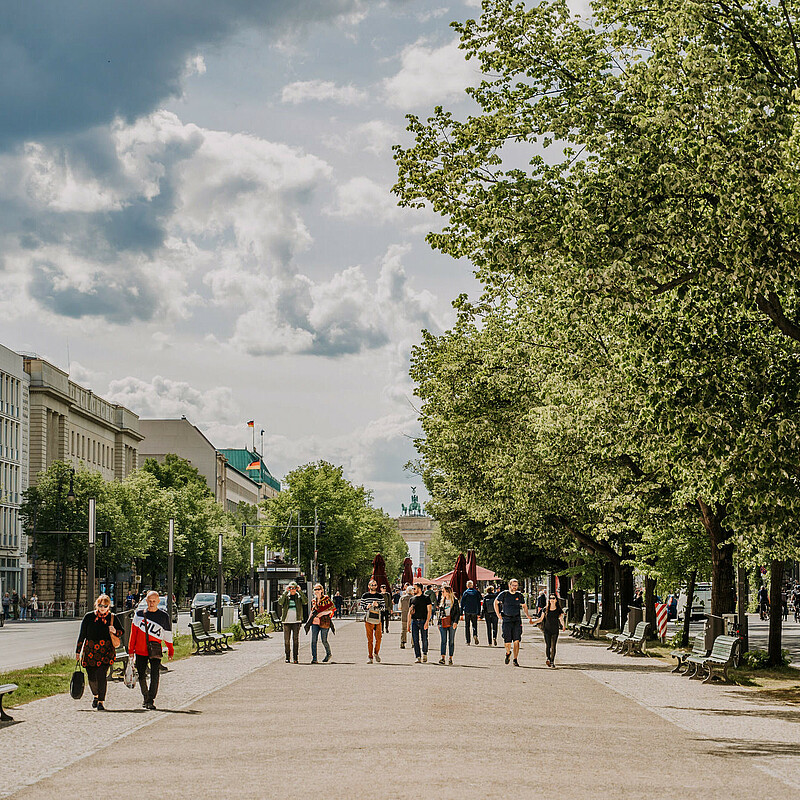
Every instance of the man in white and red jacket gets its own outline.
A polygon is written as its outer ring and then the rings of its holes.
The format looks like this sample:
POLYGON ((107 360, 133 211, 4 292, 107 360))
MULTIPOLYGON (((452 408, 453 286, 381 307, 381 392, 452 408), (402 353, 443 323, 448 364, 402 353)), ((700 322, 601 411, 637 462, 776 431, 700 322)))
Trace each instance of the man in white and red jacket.
POLYGON ((154 701, 158 690, 161 661, 164 645, 167 649, 170 661, 174 654, 172 629, 169 615, 158 607, 160 598, 158 592, 152 590, 146 596, 147 609, 135 611, 132 621, 131 632, 128 648, 129 657, 135 657, 135 663, 143 699, 143 707, 152 710, 156 709, 154 701), (147 677, 148 668, 150 673, 150 684, 148 688, 147 677))

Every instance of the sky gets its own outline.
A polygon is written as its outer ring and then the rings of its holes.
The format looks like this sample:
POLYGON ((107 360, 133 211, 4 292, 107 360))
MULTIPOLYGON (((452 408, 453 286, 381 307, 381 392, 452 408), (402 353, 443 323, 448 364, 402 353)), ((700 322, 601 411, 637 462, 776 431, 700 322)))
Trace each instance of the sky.
POLYGON ((321 459, 343 465, 347 478, 372 490, 375 504, 395 516, 415 485, 423 502, 427 497, 419 477, 405 470, 420 431, 407 362, 422 329, 441 332, 453 321, 451 302, 460 292, 477 292, 470 265, 431 251, 423 236, 441 224, 429 210, 399 209, 390 190, 397 176, 390 146, 409 143, 404 114, 428 115, 438 103, 462 115, 470 106, 464 89, 480 80, 476 65, 464 59, 449 23, 477 15, 477 0, 439 3, 434 0, 142 0, 128 5, 89 0, 58 3, 30 0, 4 5, 0 19, 0 344, 36 354, 69 371, 73 380, 145 417, 187 416, 218 448, 249 445, 248 419, 264 434, 264 458, 279 479, 296 466, 321 459))

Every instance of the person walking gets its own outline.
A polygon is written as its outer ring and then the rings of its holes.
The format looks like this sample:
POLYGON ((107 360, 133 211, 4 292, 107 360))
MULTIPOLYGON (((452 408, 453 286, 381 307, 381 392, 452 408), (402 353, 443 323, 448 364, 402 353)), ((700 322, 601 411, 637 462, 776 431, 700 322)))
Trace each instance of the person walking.
POLYGON ((14 590, 11 597, 13 617, 14 621, 19 619, 19 596, 18 591, 14 590))
POLYGON ((27 596, 23 594, 20 600, 20 620, 27 620, 27 615, 29 602, 27 596))
POLYGON ((455 638, 455 633, 461 612, 459 603, 452 589, 449 584, 443 586, 442 597, 437 609, 438 625, 441 639, 439 664, 445 665, 446 650, 449 649, 449 665, 453 665, 453 661, 455 638))
POLYGON ((159 680, 163 655, 163 646, 167 648, 169 661, 174 657, 173 637, 171 621, 167 612, 159 608, 159 592, 152 590, 145 595, 146 608, 134 612, 128 646, 129 658, 135 657, 135 665, 143 700, 143 707, 150 710, 156 710, 155 701, 159 686, 159 680), (149 687, 147 677, 149 671, 149 687))
POLYGON ((332 620, 332 616, 335 611, 335 605, 325 593, 322 584, 315 584, 312 605, 306 625, 306 632, 311 628, 312 639, 311 644, 312 664, 318 663, 317 654, 317 643, 320 636, 326 653, 323 663, 327 663, 331 658, 331 650, 328 641, 328 636, 331 630, 335 630, 332 620))
POLYGON ((769 617, 770 604, 769 599, 769 594, 766 585, 762 585, 758 591, 758 596, 760 619, 764 620, 769 617))
POLYGON ((32 621, 38 621, 38 596, 34 590, 34 592, 29 600, 29 605, 30 617, 32 621))
POLYGON ((278 600, 278 605, 283 626, 285 653, 285 662, 290 664, 290 651, 294 663, 298 664, 299 644, 299 631, 305 617, 305 609, 308 603, 307 598, 300 588, 297 582, 292 581, 278 600))
POLYGON ((384 602, 384 607, 382 613, 382 619, 383 631, 387 633, 389 632, 389 625, 392 609, 392 596, 385 585, 381 587, 381 592, 384 602))
POLYGON ((3 595, 2 602, 2 607, 3 611, 4 619, 8 620, 10 617, 11 600, 10 596, 8 592, 3 595))
POLYGON ((406 649, 407 638, 409 627, 409 616, 410 602, 414 595, 414 590, 412 584, 406 584, 404 591, 399 600, 399 608, 401 623, 401 628, 400 649, 406 649))
POLYGON ((498 622, 498 618, 495 610, 494 603, 496 596, 495 590, 493 586, 489 586, 484 597, 482 607, 483 617, 486 624, 488 644, 495 647, 497 644, 498 622))
POLYGON ((338 589, 334 597, 333 601, 336 609, 335 614, 336 618, 341 618, 342 616, 343 599, 338 589))
POLYGON ((471 631, 474 635, 475 646, 479 645, 478 634, 478 620, 481 614, 482 606, 482 594, 474 587, 474 583, 471 580, 466 583, 466 588, 461 597, 460 603, 460 607, 464 617, 466 644, 470 646, 471 640, 471 631))
POLYGON ((537 597, 536 604, 536 613, 538 618, 544 612, 547 606, 547 593, 546 589, 542 589, 537 597))
POLYGON ((440 587, 439 586, 429 585, 425 593, 428 597, 431 603, 432 608, 437 608, 439 598, 437 592, 440 587))
POLYGON ((368 591, 360 597, 360 607, 365 613, 364 623, 368 647, 368 663, 373 664, 373 658, 380 664, 380 650, 382 635, 382 613, 385 601, 383 595, 378 592, 377 582, 372 578, 368 585, 368 591))
POLYGON ((548 598, 548 605, 537 622, 541 622, 546 646, 546 665, 549 667, 555 667, 555 663, 556 649, 559 632, 566 629, 563 609, 559 600, 555 594, 550 594, 548 598))
POLYGON ((88 682, 93 695, 92 707, 98 711, 105 711, 108 669, 115 662, 116 645, 124 634, 122 627, 110 612, 110 599, 108 595, 102 594, 95 599, 94 609, 86 614, 82 621, 76 646, 76 658, 80 660, 87 673, 88 682))
POLYGON ((429 625, 431 619, 433 606, 428 595, 424 593, 422 583, 417 583, 414 588, 414 596, 411 601, 410 607, 412 642, 416 658, 416 663, 427 662, 429 625))
POLYGON ((530 623, 533 624, 533 619, 530 614, 523 594, 518 591, 519 585, 518 580, 514 578, 509 581, 507 590, 499 593, 495 600, 495 610, 497 615, 502 621, 502 633, 505 646, 505 663, 509 665, 513 646, 513 662, 515 667, 519 667, 518 658, 522 630, 521 611, 525 613, 530 623))

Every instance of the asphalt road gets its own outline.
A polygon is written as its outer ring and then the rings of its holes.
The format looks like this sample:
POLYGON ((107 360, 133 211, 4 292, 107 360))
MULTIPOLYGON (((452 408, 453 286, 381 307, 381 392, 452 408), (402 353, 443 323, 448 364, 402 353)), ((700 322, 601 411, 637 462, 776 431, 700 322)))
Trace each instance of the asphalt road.
MULTIPOLYGON (((46 619, 35 622, 8 620, 0 630, 0 672, 42 665, 49 662, 54 656, 74 653, 81 620, 69 619, 46 619)), ((189 613, 185 613, 178 616, 178 631, 186 632, 190 617, 189 613)))

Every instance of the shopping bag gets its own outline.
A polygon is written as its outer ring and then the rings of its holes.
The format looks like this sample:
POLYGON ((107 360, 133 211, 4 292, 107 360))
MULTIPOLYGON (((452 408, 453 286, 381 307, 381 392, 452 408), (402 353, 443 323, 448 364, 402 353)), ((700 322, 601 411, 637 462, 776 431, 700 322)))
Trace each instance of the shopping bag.
POLYGON ((137 683, 137 674, 133 656, 130 656, 126 664, 123 676, 123 681, 125 686, 130 689, 134 688, 137 683))

